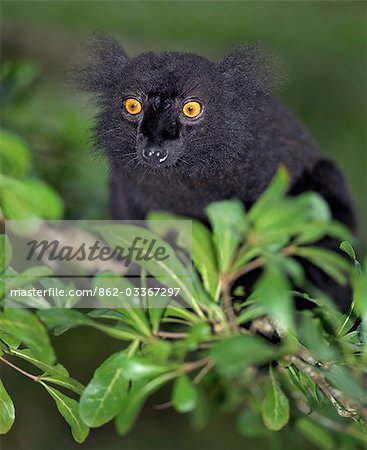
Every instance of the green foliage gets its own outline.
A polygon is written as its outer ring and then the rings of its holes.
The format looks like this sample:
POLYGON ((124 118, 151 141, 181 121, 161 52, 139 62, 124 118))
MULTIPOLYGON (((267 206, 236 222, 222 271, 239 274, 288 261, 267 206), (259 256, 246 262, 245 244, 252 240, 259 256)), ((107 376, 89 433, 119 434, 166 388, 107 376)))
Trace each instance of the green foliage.
MULTIPOLYGON (((121 40, 129 54, 135 54, 148 48, 176 48, 220 58, 231 48, 260 38, 270 43, 292 64, 288 69, 291 82, 281 94, 308 126, 322 148, 338 160, 349 180, 359 215, 361 237, 366 229, 365 168, 360 162, 364 157, 364 137, 365 81, 363 65, 365 25, 362 3, 293 2, 288 4, 286 13, 281 3, 239 2, 228 7, 226 2, 185 4, 178 2, 135 2, 123 7, 123 14, 130 27, 121 27, 121 5, 117 2, 106 7, 98 2, 23 3, 21 9, 16 1, 2 4, 3 17, 15 34, 17 43, 10 51, 13 57, 21 43, 24 29, 42 31, 41 22, 57 29, 55 45, 33 47, 34 61, 3 61, 1 65, 1 88, 2 124, 15 138, 7 150, 2 140, 0 162, 4 174, 22 182, 22 177, 40 177, 55 188, 65 202, 67 218, 106 218, 107 181, 104 166, 89 156, 87 121, 83 111, 58 77, 65 67, 63 56, 74 52, 70 31, 92 26, 104 29, 121 40), (46 68, 40 77, 37 65, 46 68), (66 51, 60 52, 59 40, 65 46, 66 51), (57 59, 54 79, 51 71, 57 59), (32 150, 33 169, 28 149, 32 150)), ((281 255, 282 244, 265 254, 255 242, 242 251, 232 268, 237 271, 262 256, 268 274, 276 273, 277 282, 259 280, 267 297, 259 296, 259 285, 243 306, 243 289, 236 290, 235 317, 242 334, 251 328, 251 322, 262 316, 264 308, 271 310, 273 294, 278 297, 272 312, 286 329, 290 327, 315 360, 299 367, 285 358, 299 352, 287 332, 280 346, 268 343, 263 335, 255 336, 275 354, 263 363, 246 364, 242 372, 230 377, 219 372, 217 365, 185 366, 185 373, 191 379, 197 393, 196 406, 190 413, 195 429, 203 429, 214 411, 238 411, 237 429, 245 439, 256 438, 256 446, 267 448, 288 448, 282 442, 283 435, 294 436, 300 446, 327 449, 365 449, 367 430, 358 417, 338 417, 333 406, 323 393, 308 372, 313 367, 317 375, 327 375, 330 381, 353 396, 366 397, 367 323, 355 324, 356 316, 367 316, 367 264, 360 265, 350 244, 344 241, 342 247, 352 260, 353 305, 348 314, 341 314, 324 299, 302 284, 302 271, 288 255, 281 255), (290 406, 290 422, 279 432, 270 431, 263 422, 261 408, 271 382, 267 364, 273 357, 276 361, 272 366, 276 382, 288 399, 290 406), (294 311, 294 303, 303 295, 316 303, 315 311, 300 314, 294 311), (290 277, 300 292, 287 295, 284 287, 290 277), (279 300, 286 295, 288 299, 284 306, 279 300), (344 369, 335 372, 330 366, 344 369)), ((83 342, 85 326, 91 327, 98 340, 100 331, 115 338, 122 348, 132 341, 131 352, 155 364, 175 363, 181 370, 163 374, 151 380, 134 382, 123 401, 116 421, 120 433, 126 433, 134 424, 146 399, 164 384, 175 384, 182 375, 181 365, 206 359, 214 346, 238 335, 230 325, 223 304, 222 277, 218 268, 218 252, 212 233, 197 221, 193 225, 193 260, 203 286, 200 296, 204 318, 195 311, 172 308, 133 309, 86 312, 70 310, 41 310, 36 313, 47 328, 58 336, 70 329, 81 327, 79 336, 83 342), (169 329, 188 336, 175 339, 160 336, 159 332, 169 329)), ((39 407, 37 385, 39 377, 59 385, 62 392, 80 395, 84 388, 59 364, 50 364, 37 358, 15 337, 2 331, 0 356, 38 375, 36 380, 27 380, 35 413, 39 407)), ((298 246, 310 245, 326 233, 343 241, 338 224, 315 220, 307 223, 294 242, 298 246)), ((278 201, 267 220, 257 226, 259 235, 263 226, 269 241, 282 234, 281 223, 269 234, 268 221, 279 216, 288 228, 287 220, 297 219, 297 213, 287 216, 289 204, 281 210, 278 201)), ((33 215, 41 215, 26 195, 7 195, 10 213, 20 217, 28 210, 33 215)), ((6 432, 14 420, 14 409, 8 396, 0 389, 0 432, 6 432)), ((79 348, 81 362, 90 354, 91 342, 79 343, 74 330, 72 354, 79 348)), ((27 299, 35 308, 47 306, 43 299, 27 299)), ((5 371, 5 362, 1 361, 5 381, 14 373, 5 371)), ((98 346, 93 349, 97 361, 101 360, 98 346)), ((8 392, 13 394, 15 383, 9 383, 8 392)), ((26 41, 21 53, 27 53, 29 45, 26 41)), ((333 272, 331 260, 324 266, 333 272)), ((337 269, 336 278, 346 279, 337 269)), ((18 408, 28 399, 21 397, 18 408)), ((6 239, 2 238, 1 257, 6 239)), ((5 57, 7 49, 7 37, 4 41, 5 57)), ((221 425, 218 435, 226 433, 221 425)))
POLYGON ((2 117, 2 123, 0 164, 3 174, 12 179, 6 181, 11 183, 11 193, 6 195, 6 202, 10 214, 2 213, 8 218, 12 215, 28 218, 35 216, 59 218, 65 209, 66 218, 107 218, 107 174, 103 162, 90 157, 88 113, 81 108, 76 108, 74 94, 64 81, 49 84, 40 67, 34 60, 18 58, 1 61, 0 80, 1 85, 0 102, 2 117), (24 178, 38 181, 39 192, 33 184, 29 193, 14 181, 24 181, 24 178), (41 215, 35 204, 40 202, 41 215), (34 215, 26 216, 26 210, 34 215), (43 197, 36 200, 36 196, 43 197), (64 200, 63 206, 60 197, 64 200))
MULTIPOLYGON (((200 223, 193 221, 192 255, 195 268, 192 293, 180 277, 186 269, 178 254, 170 247, 173 264, 162 269, 182 291, 183 300, 192 297, 192 308, 180 308, 172 301, 150 309, 142 296, 139 300, 140 307, 132 307, 128 299, 120 296, 110 308, 89 311, 57 308, 39 309, 34 312, 18 309, 6 309, 0 313, 2 362, 11 366, 45 388, 54 400, 59 411, 71 428, 74 439, 79 443, 85 440, 91 427, 99 427, 114 419, 118 434, 124 435, 132 429, 146 400, 161 387, 170 383, 172 393, 168 403, 179 413, 191 413, 195 427, 200 428, 206 424, 210 409, 238 412, 237 429, 245 436, 269 436, 283 428, 295 430, 319 448, 335 448, 341 441, 357 448, 365 443, 367 397, 365 385, 367 356, 365 331, 366 311, 366 275, 356 258, 353 248, 345 239, 350 239, 348 231, 332 221, 326 203, 314 194, 307 193, 295 198, 287 198, 288 174, 282 168, 275 179, 251 210, 246 212, 236 200, 210 204, 207 211, 213 232, 200 223), (91 327, 122 342, 122 349, 102 362, 85 388, 57 362, 46 329, 58 336, 80 326, 91 327), (348 314, 342 314, 330 300, 305 283, 303 271, 295 257, 307 259, 341 283, 351 280, 353 287, 353 303, 348 314), (312 246, 313 241, 329 234, 344 241, 340 246, 346 253, 346 259, 328 250, 312 246), (257 268, 263 270, 251 293, 233 289, 239 279, 257 268), (295 306, 298 298, 307 298, 316 305, 312 310, 298 311, 295 306), (16 364, 22 360, 33 369, 29 373, 16 364), (356 323, 357 316, 365 316, 361 324, 356 323)), ((95 275, 93 282, 102 301, 107 288, 124 288, 132 286, 129 280, 104 273, 95 275)), ((130 225, 100 226, 99 231, 110 245, 125 245, 121 230, 136 236, 136 230, 130 225)), ((1 385, 3 432, 9 430, 14 420, 14 411, 10 397, 1 385)), ((164 225, 161 230, 144 230, 144 236, 163 243, 164 225)), ((155 262, 140 262, 144 273, 159 277, 155 262)), ((182 248, 189 241, 184 232, 176 238, 182 248)), ((170 215, 156 213, 153 218, 172 219, 170 215)), ((8 245, 3 237, 1 251, 8 245)))
POLYGON ((129 383, 128 378, 124 376, 124 370, 121 363, 126 361, 126 353, 123 351, 109 357, 96 371, 91 381, 88 385, 81 398, 80 403, 80 412, 83 419, 86 424, 91 427, 98 427, 111 420, 119 413, 123 399, 127 392, 129 383))
POLYGON ((0 313, 0 329, 5 330, 8 335, 24 344, 35 357, 48 364, 52 364, 55 359, 53 348, 51 347, 49 338, 44 327, 36 316, 26 310, 18 309, 6 309, 0 313))
POLYGON ((0 188, 1 192, 0 201, 0 214, 7 219, 14 220, 37 218, 52 219, 58 219, 62 217, 63 209, 63 205, 61 200, 57 193, 48 185, 42 181, 31 177, 29 173, 31 167, 30 154, 30 150, 22 139, 16 135, 2 129, 0 136, 1 157, 0 162, 4 173, 0 173, 0 188))
POLYGON ((63 394, 57 390, 51 387, 43 382, 40 382, 55 401, 57 408, 62 416, 63 416, 66 422, 70 425, 73 437, 76 442, 80 443, 84 442, 89 433, 89 427, 81 420, 79 412, 79 405, 77 401, 63 394))
POLYGON ((211 350, 211 356, 217 367, 218 372, 224 375, 233 376, 241 374, 249 365, 262 364, 272 360, 275 356, 276 350, 271 348, 264 340, 257 336, 251 335, 239 335, 237 336, 231 337, 214 344, 211 350))
POLYGON ((174 407, 177 411, 182 413, 189 412, 195 409, 197 401, 197 394, 196 389, 193 383, 189 377, 185 373, 176 379, 173 387, 172 398, 172 402, 174 407))
POLYGON ((225 273, 230 266, 233 258, 240 242, 242 242, 245 235, 248 224, 244 211, 242 203, 239 201, 225 201, 213 203, 206 208, 206 212, 213 229, 213 239, 217 253, 217 257, 220 272, 225 273))
POLYGON ((4 434, 8 432, 12 426, 15 419, 15 411, 13 403, 9 395, 5 389, 0 379, 0 419, 1 417, 0 426, 0 434, 4 434))
POLYGON ((264 423, 270 430, 278 431, 288 423, 290 415, 290 408, 288 399, 276 381, 274 375, 273 371, 270 367, 270 376, 271 380, 266 389, 266 394, 262 404, 262 415, 264 423))

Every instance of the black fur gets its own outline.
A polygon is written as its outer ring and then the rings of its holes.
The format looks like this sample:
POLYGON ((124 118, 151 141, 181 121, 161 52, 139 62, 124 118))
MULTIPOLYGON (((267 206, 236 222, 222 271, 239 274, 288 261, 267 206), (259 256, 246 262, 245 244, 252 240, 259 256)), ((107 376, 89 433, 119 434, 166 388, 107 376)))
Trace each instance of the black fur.
POLYGON ((254 46, 235 51, 217 64, 197 55, 172 52, 149 52, 129 59, 116 42, 104 38, 92 44, 93 61, 79 76, 85 89, 97 93, 99 108, 95 129, 95 146, 107 153, 111 170, 111 206, 114 219, 141 219, 151 210, 164 210, 205 220, 203 208, 211 201, 236 197, 242 200, 248 208, 266 188, 280 164, 286 165, 291 177, 290 195, 309 190, 315 190, 326 199, 335 218, 350 227, 354 227, 353 212, 343 177, 335 165, 321 157, 307 133, 289 111, 276 99, 269 94, 273 84, 268 62, 254 46), (167 159, 158 166, 151 166, 142 159, 142 151, 153 146, 169 153, 167 159), (203 105, 203 114, 196 120, 186 119, 181 112, 182 104, 189 99, 198 99, 203 105), (124 112, 123 99, 132 96, 138 98, 143 104, 142 114, 130 116, 124 112))

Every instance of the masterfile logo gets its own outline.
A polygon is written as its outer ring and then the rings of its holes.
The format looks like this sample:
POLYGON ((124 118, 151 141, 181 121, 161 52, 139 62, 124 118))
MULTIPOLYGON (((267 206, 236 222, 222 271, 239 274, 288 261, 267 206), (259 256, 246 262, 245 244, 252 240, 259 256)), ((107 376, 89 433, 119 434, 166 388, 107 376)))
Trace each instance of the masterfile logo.
POLYGON ((85 307, 89 308, 122 307, 158 307, 167 306, 171 300, 178 307, 190 307, 192 266, 191 261, 191 221, 187 220, 155 221, 6 221, 5 233, 7 237, 5 279, 5 307, 85 307))

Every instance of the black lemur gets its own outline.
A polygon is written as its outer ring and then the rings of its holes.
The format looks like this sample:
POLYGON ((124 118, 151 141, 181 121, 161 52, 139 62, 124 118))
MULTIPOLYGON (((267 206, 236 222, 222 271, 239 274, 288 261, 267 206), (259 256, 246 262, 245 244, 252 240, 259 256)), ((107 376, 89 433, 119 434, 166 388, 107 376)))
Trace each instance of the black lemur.
MULTIPOLYGON (((150 210, 163 210, 205 220, 204 209, 209 202, 229 198, 240 198, 248 209, 268 185, 280 164, 286 166, 291 178, 290 195, 311 190, 319 193, 327 200, 334 218, 353 229, 354 225, 353 211, 343 176, 335 164, 321 156, 307 133, 291 113, 275 98, 269 94, 272 82, 266 58, 253 46, 235 50, 218 63, 193 54, 173 52, 147 52, 130 59, 116 41, 108 38, 100 38, 92 44, 92 62, 80 74, 84 88, 97 94, 99 107, 94 133, 95 146, 107 153, 111 171, 111 204, 113 219, 142 219, 150 210)), ((332 287, 326 290, 336 295, 333 283, 329 280, 332 287)))

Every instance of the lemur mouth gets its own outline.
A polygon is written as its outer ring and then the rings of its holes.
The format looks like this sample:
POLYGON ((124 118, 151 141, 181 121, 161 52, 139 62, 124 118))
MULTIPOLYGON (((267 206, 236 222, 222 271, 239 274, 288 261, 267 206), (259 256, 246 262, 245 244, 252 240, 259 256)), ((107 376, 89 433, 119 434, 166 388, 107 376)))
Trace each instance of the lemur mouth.
POLYGON ((166 149, 162 147, 156 146, 151 146, 153 147, 148 147, 143 150, 142 152, 142 156, 145 163, 151 166, 156 167, 162 165, 167 160, 169 155, 169 151, 166 149))
POLYGON ((168 156, 168 154, 167 154, 160 159, 159 160, 160 163, 164 162, 167 158, 168 156))

